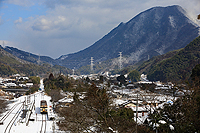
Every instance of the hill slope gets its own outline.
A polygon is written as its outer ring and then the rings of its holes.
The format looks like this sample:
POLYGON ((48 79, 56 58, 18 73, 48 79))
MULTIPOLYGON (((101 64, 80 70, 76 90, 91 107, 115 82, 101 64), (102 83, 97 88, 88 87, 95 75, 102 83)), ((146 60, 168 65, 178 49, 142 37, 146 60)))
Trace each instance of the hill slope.
POLYGON ((126 23, 121 23, 115 28, 110 32, 91 46, 83 50, 73 54, 64 55, 60 57, 57 61, 62 63, 63 66, 70 68, 78 68, 90 64, 90 58, 93 57, 95 62, 99 62, 118 57, 121 51, 124 57, 126 57, 126 62, 134 64, 134 63, 142 60, 146 60, 151 57, 163 54, 173 50, 179 49, 184 47, 195 38, 199 35, 199 26, 197 25, 188 18, 185 11, 179 6, 170 6, 168 7, 155 7, 147 10, 139 14, 132 19, 126 23))
POLYGON ((152 81, 177 81, 185 80, 189 78, 191 74, 193 68, 198 64, 200 64, 200 36, 199 36, 191 42, 184 48, 179 50, 180 51, 174 51, 162 56, 159 56, 152 59, 143 63, 138 69, 140 72, 144 72, 148 74, 148 79, 152 81), (165 57, 167 58, 162 58, 165 57))
POLYGON ((0 46, 1 48, 15 56, 23 60, 37 64, 41 63, 45 63, 54 64, 54 65, 58 63, 55 63, 55 60, 50 57, 46 56, 41 56, 37 55, 27 52, 26 52, 22 50, 20 50, 16 48, 7 46, 4 48, 0 46))
MULTIPOLYGON (((60 72, 61 67, 59 66, 57 66, 51 67, 51 65, 42 63, 44 64, 39 65, 23 60, 7 52, 1 48, 0 49, 0 76, 5 76, 14 74, 18 73, 22 74, 26 74, 28 76, 33 76, 46 74, 50 72, 56 72, 54 71, 60 72)), ((69 73, 71 73, 71 70, 62 67, 62 72, 66 74, 69 73)))

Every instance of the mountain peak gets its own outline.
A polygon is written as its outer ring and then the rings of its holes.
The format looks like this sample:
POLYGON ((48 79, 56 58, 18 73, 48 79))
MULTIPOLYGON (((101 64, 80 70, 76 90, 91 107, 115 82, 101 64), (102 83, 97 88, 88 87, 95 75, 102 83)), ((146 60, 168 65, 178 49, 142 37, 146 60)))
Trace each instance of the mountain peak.
POLYGON ((112 30, 102 38, 96 42, 91 46, 83 50, 73 54, 66 56, 60 60, 64 66, 71 68, 78 68, 84 65, 90 65, 90 58, 94 56, 94 62, 104 61, 110 59, 118 57, 120 51, 126 57, 126 61, 130 64, 134 64, 134 63, 142 60, 146 60, 151 57, 163 54, 167 52, 185 47, 186 45, 199 35, 199 26, 188 17, 186 12, 181 6, 177 5, 165 7, 154 7, 140 13, 131 19, 126 23, 121 22, 117 27, 112 30))
MULTIPOLYGON (((176 50, 184 47, 199 35, 200 27, 191 19, 187 13, 181 6, 177 5, 171 5, 173 6, 161 7, 159 6, 148 9, 140 13, 125 23, 122 22, 103 37, 92 45, 87 48, 76 53, 69 54, 60 56, 59 58, 55 60, 48 57, 44 57, 40 56, 40 60, 46 62, 53 64, 61 64, 68 68, 79 68, 83 66, 89 65, 91 57, 95 58, 94 59, 94 63, 100 62, 119 57, 119 52, 122 52, 123 57, 123 61, 127 64, 133 64, 139 61, 143 61, 158 55, 164 54, 170 51, 176 50)), ((25 52, 13 49, 12 49, 12 53, 19 57, 32 62, 36 62, 38 60, 38 56, 30 54, 29 55, 25 52)), ((11 51, 7 48, 7 52, 11 51)), ((116 65, 116 61, 112 63, 116 65)))

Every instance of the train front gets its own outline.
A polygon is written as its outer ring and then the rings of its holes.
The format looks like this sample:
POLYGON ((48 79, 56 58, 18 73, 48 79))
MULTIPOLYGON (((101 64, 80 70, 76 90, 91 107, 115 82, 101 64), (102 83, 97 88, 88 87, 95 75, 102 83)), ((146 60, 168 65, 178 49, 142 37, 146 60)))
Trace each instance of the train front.
POLYGON ((43 99, 40 103, 40 113, 43 114, 47 114, 47 102, 44 100, 43 99))

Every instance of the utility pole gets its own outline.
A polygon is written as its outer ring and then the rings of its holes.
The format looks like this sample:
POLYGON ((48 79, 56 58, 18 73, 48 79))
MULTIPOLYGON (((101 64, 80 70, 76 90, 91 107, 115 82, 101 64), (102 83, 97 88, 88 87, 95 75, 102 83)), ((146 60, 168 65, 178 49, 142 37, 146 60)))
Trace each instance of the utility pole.
POLYGON ((137 133, 137 124, 138 112, 138 95, 137 93, 137 97, 136 110, 136 133, 137 133))
POLYGON ((122 52, 119 52, 119 69, 121 70, 123 66, 122 65, 122 52))
POLYGON ((74 75, 74 69, 72 69, 72 75, 74 75))
POLYGON ((63 74, 62 73, 62 60, 59 61, 60 70, 59 75, 63 74))

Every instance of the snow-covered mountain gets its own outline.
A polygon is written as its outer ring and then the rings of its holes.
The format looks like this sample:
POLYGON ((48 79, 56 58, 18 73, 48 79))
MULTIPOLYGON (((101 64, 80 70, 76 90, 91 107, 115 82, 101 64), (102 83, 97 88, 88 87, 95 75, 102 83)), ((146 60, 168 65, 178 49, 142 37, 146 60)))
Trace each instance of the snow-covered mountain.
POLYGON ((119 52, 122 52, 123 57, 126 57, 126 62, 132 64, 139 61, 148 59, 154 56, 163 54, 167 52, 185 47, 185 46, 199 35, 199 31, 200 27, 188 17, 186 11, 181 7, 177 5, 172 6, 164 7, 154 7, 143 12, 139 14, 126 23, 121 23, 109 33, 89 47, 81 51, 72 54, 64 55, 58 58, 56 62, 61 62, 63 66, 70 68, 78 68, 85 65, 89 65, 91 57, 94 57, 94 62, 98 62, 103 61, 114 58, 119 57, 119 52))
POLYGON ((121 23, 115 28, 102 38, 89 47, 83 50, 76 53, 61 56, 57 59, 53 59, 47 56, 41 56, 32 54, 12 47, 8 47, 2 48, 8 52, 24 60, 35 63, 39 63, 37 61, 49 63, 53 65, 61 65, 71 69, 75 67, 76 69, 82 66, 89 65, 91 57, 93 57, 95 63, 104 61, 115 58, 109 65, 115 65, 119 62, 115 59, 119 56, 119 52, 122 52, 123 60, 123 65, 128 64, 133 64, 139 61, 150 59, 151 57, 163 54, 167 52, 185 47, 186 45, 198 36, 199 36, 200 26, 193 21, 188 16, 186 11, 181 7, 177 5, 172 6, 164 7, 154 7, 145 11, 140 13, 136 16, 126 23, 121 23))

